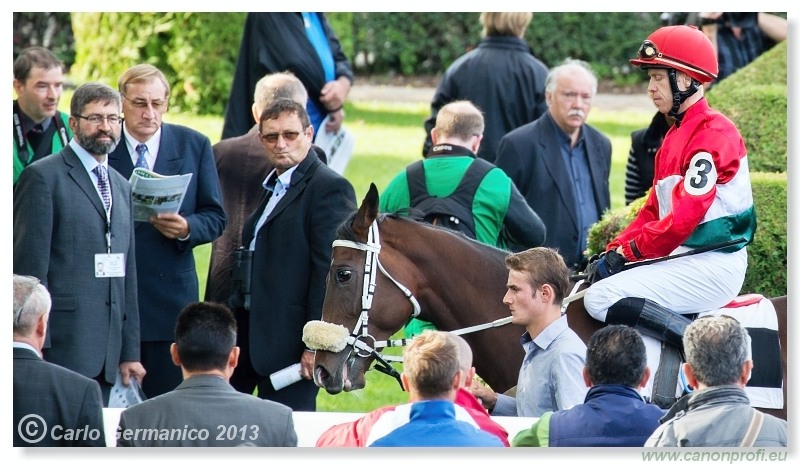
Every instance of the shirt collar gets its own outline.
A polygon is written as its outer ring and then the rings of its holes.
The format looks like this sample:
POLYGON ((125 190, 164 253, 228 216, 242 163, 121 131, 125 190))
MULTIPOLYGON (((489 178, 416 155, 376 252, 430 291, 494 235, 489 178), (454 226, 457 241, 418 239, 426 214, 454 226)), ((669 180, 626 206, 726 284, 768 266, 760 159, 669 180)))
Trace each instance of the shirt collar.
POLYGON ((154 157, 158 154, 158 150, 160 145, 160 139, 162 128, 160 127, 151 138, 144 142, 140 142, 130 135, 125 126, 125 122, 123 121, 123 134, 129 154, 133 157, 134 165, 138 156, 135 150, 139 143, 144 143, 147 147, 147 151, 154 157))
POLYGON ((13 346, 14 348, 27 349, 33 351, 38 357, 42 358, 41 354, 36 348, 29 344, 24 342, 19 342, 15 341, 13 342, 13 346))
POLYGON ((568 329, 567 317, 562 314, 559 318, 552 322, 534 338, 531 338, 530 334, 526 331, 522 336, 521 341, 523 345, 532 341, 538 347, 542 349, 547 349, 552 342, 565 330, 568 329))
POLYGON ((262 185, 266 190, 274 192, 277 188, 279 193, 281 189, 286 190, 290 187, 292 176, 298 165, 296 165, 277 175, 275 168, 269 173, 263 182, 262 185), (280 185, 277 185, 279 181, 280 185))

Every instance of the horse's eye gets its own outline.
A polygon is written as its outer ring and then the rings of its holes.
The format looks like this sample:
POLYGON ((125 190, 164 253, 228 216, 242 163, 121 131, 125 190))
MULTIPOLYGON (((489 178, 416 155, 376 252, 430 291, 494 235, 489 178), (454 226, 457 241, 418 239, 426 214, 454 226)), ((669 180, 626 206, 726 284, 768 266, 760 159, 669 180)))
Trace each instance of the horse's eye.
POLYGON ((340 270, 336 272, 337 281, 341 283, 345 283, 351 279, 353 274, 351 270, 340 270))

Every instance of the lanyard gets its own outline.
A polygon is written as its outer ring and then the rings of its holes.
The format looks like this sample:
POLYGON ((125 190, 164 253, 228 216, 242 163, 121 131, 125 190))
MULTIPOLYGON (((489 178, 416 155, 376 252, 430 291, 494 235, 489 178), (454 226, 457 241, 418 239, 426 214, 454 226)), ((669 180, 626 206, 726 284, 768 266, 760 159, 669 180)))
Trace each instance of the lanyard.
MULTIPOLYGON (((20 117, 20 112, 17 101, 14 102, 13 123, 14 131, 13 136, 18 149, 18 154, 19 158, 26 166, 30 163, 33 156, 30 150, 22 128, 22 120, 20 117)), ((68 144, 68 139, 65 127, 59 113, 57 111, 53 118, 55 127, 64 147, 68 144)))

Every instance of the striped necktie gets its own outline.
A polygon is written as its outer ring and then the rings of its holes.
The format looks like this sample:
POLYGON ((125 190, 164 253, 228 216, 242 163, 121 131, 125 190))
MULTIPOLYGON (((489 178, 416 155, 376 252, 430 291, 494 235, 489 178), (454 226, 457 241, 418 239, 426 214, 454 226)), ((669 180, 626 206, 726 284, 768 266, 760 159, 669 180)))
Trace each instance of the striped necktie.
POLYGON ((98 181, 98 186, 97 186, 104 204, 106 211, 109 211, 111 204, 111 194, 109 185, 108 180, 108 176, 106 168, 102 165, 97 165, 92 171, 97 175, 98 181))
POLYGON ((145 157, 145 153, 147 152, 147 147, 144 143, 139 143, 135 149, 138 155, 135 167, 140 167, 145 169, 149 169, 147 161, 145 157))

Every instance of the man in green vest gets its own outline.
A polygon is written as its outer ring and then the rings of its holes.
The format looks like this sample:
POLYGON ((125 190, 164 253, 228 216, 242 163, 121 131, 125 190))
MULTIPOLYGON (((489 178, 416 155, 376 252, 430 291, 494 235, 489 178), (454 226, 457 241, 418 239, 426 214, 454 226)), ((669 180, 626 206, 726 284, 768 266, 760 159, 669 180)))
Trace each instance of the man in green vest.
POLYGON ((66 124, 68 115, 57 110, 63 90, 63 64, 52 52, 42 47, 31 47, 22 51, 14 62, 14 80, 13 85, 17 98, 13 103, 13 180, 15 185, 20 174, 28 164, 34 161, 61 150, 72 137, 72 132, 66 124))

